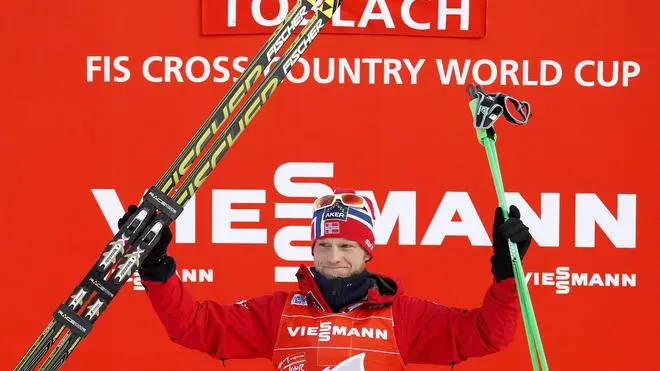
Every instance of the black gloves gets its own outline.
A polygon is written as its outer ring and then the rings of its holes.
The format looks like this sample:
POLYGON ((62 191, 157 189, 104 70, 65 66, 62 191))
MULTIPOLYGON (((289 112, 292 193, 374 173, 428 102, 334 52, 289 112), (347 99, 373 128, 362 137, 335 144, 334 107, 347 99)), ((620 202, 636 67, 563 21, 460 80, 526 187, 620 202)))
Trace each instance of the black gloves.
MULTIPOLYGON (((160 239, 153 248, 150 253, 139 268, 139 274, 143 280, 164 282, 175 273, 176 266, 173 258, 167 255, 167 248, 172 239, 172 234, 169 227, 166 227, 161 233, 160 239)), ((137 209, 137 205, 130 205, 127 212, 118 220, 118 226, 120 229, 137 209)))
POLYGON ((505 279, 514 277, 513 269, 507 239, 509 239, 517 244, 518 250, 521 260, 527 251, 531 242, 532 237, 527 226, 524 225, 520 218, 520 212, 516 206, 511 205, 509 211, 509 219, 505 221, 501 207, 496 208, 492 233, 494 254, 491 258, 491 270, 497 282, 505 279))

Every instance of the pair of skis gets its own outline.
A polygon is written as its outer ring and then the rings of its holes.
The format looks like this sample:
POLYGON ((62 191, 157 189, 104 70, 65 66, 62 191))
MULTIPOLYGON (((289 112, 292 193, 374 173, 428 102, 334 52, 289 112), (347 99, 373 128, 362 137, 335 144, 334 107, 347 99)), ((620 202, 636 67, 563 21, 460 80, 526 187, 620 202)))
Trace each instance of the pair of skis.
POLYGON ((279 85, 285 78, 295 63, 309 46, 340 5, 343 0, 298 0, 282 22, 202 125, 155 186, 148 190, 137 210, 106 246, 100 257, 64 303, 55 310, 53 318, 13 371, 33 370, 41 363, 39 370, 50 371, 58 370, 79 344, 91 331, 93 326, 128 279, 136 271, 160 238, 161 232, 181 214, 185 205, 195 193, 279 85), (313 16, 284 53, 275 66, 265 77, 238 112, 226 126, 222 126, 273 60, 284 45, 311 10, 315 10, 313 16), (201 154, 219 130, 220 134, 190 172, 193 163, 201 154), (42 360, 56 342, 55 347, 41 364, 42 360))

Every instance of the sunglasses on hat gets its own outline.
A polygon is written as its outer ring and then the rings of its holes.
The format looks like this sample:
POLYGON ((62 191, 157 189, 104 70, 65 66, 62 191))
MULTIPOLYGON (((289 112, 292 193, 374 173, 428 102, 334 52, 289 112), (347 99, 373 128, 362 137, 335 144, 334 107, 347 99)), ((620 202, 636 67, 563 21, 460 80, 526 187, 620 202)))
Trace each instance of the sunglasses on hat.
POLYGON ((363 208, 367 203, 365 199, 361 196, 356 194, 350 193, 344 193, 340 194, 327 195, 320 197, 315 200, 313 205, 315 210, 319 210, 330 206, 334 204, 336 200, 340 200, 340 202, 346 206, 359 208, 363 208))

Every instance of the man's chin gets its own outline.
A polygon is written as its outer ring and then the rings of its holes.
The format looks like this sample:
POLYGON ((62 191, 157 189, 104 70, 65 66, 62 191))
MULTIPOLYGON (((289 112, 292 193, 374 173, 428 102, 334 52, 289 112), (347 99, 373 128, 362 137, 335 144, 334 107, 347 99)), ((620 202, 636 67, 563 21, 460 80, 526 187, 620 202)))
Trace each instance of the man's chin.
POLYGON ((350 270, 346 269, 331 269, 325 268, 321 270, 320 269, 320 273, 327 278, 346 278, 351 276, 351 274, 350 270))

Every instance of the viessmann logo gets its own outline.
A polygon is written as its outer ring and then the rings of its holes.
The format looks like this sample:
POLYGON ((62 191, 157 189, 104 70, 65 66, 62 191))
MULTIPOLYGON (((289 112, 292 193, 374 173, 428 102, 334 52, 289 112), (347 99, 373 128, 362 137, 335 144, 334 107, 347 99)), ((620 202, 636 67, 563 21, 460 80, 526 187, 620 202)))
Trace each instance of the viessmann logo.
POLYGON ((332 322, 327 321, 323 322, 320 322, 319 326, 298 326, 294 327, 288 326, 287 329, 290 336, 293 337, 307 336, 318 337, 318 342, 329 342, 333 336, 338 336, 364 338, 386 340, 388 339, 388 331, 383 329, 363 327, 361 328, 333 325, 332 322))
POLYGON ((525 272, 525 279, 529 286, 549 286, 555 288, 555 293, 559 295, 564 295, 569 294, 574 287, 612 287, 633 288, 637 287, 637 274, 632 272, 620 273, 619 272, 613 273, 609 272, 605 273, 596 273, 577 271, 568 266, 561 266, 556 268, 554 272, 525 272))
MULTIPOLYGON (((297 282, 295 275, 301 263, 307 263, 313 260, 309 246, 311 230, 310 221, 313 211, 311 202, 318 196, 332 192, 331 184, 335 183, 335 164, 318 162, 284 162, 273 171, 273 184, 265 184, 263 189, 212 189, 208 197, 192 198, 175 222, 174 242, 178 244, 208 244, 220 248, 224 245, 262 245, 272 249, 281 261, 273 268, 275 282, 297 282), (197 228, 198 221, 207 217, 211 224, 210 230, 197 228), (199 204, 205 204, 206 216, 196 211, 199 204), (273 215, 274 219, 263 217, 267 211, 273 215)), ((506 194, 508 202, 517 206, 534 239, 534 249, 581 250, 595 256, 607 249, 621 257, 637 253, 638 217, 637 195, 610 190, 600 193, 570 192, 529 192, 524 195, 513 191, 506 194), (606 237, 600 243, 596 237, 600 233, 606 237), (565 215, 574 215, 566 220, 565 215)), ((492 211, 484 207, 481 214, 468 190, 449 190, 437 195, 415 190, 380 189, 357 190, 357 192, 373 201, 376 223, 374 227, 374 245, 409 246, 419 249, 442 247, 447 241, 461 239, 467 248, 489 248, 493 245, 489 235, 492 211), (428 217, 422 217, 422 209, 430 209, 425 212, 428 217)), ((564 269, 556 272, 534 272, 549 269, 532 261, 524 269, 533 273, 528 279, 531 285, 551 286, 555 280, 571 282, 571 287, 594 286, 617 287, 633 287, 637 286, 634 268, 621 264, 615 264, 601 269, 629 274, 616 276, 594 275, 594 266, 571 267, 570 277, 564 269)), ((112 234, 118 233, 116 221, 125 213, 125 208, 132 200, 121 199, 114 188, 98 188, 91 190, 112 234)), ((213 267, 191 267, 178 272, 185 282, 213 282, 213 267)))
MULTIPOLYGON (((460 37, 481 37, 485 36, 486 20, 486 0, 350 0, 342 3, 323 32, 330 33, 402 35, 460 37)), ((202 0, 202 23, 203 33, 207 35, 219 35, 271 33, 275 27, 283 21, 296 2, 291 0, 202 0)), ((313 11, 310 11, 301 25, 305 26, 313 11)))

